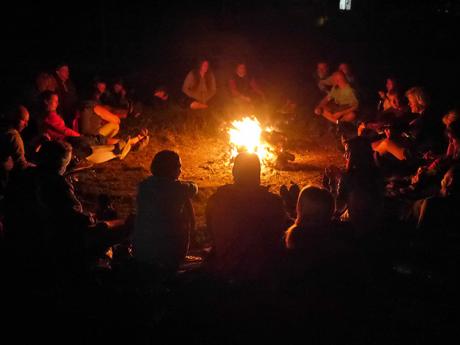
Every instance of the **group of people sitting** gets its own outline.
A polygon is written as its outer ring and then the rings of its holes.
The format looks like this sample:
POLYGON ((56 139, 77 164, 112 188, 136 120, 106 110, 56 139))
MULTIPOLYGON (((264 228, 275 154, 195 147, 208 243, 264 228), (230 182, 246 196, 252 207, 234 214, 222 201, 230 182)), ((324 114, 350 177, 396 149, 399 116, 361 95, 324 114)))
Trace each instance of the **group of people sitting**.
MULTIPOLYGON (((325 63, 318 63, 316 84, 323 96, 313 113, 338 126, 345 153, 345 168, 328 167, 321 186, 292 188, 279 197, 261 185, 261 162, 255 154, 241 153, 235 158, 232 172, 235 183, 219 187, 206 203, 206 224, 214 246, 203 265, 203 270, 216 277, 229 281, 268 281, 288 268, 301 275, 326 263, 345 262, 352 256, 353 245, 386 235, 388 224, 403 224, 403 228, 413 230, 412 239, 426 244, 454 237, 458 219, 453 211, 459 197, 458 159, 460 150, 460 123, 457 111, 451 111, 442 119, 431 112, 427 95, 422 88, 414 87, 406 91, 409 113, 404 106, 395 79, 388 78, 385 91, 379 92, 379 107, 373 120, 360 121, 359 96, 354 89, 356 81, 346 63, 330 76, 325 63), (340 131, 342 123, 350 125, 353 131, 340 131)), ((67 108, 76 98, 69 79, 68 65, 57 67, 56 75, 40 93, 39 102, 42 112, 34 114, 39 139, 34 149, 33 164, 26 156, 21 134, 29 121, 30 115, 27 107, 19 106, 8 113, 7 125, 0 135, 1 187, 6 252, 17 263, 32 271, 82 273, 114 244, 132 242, 134 258, 150 271, 174 273, 184 264, 195 223, 192 199, 199 192, 196 183, 180 180, 181 160, 176 151, 159 151, 152 160, 150 177, 139 184, 136 213, 125 221, 98 219, 83 210, 71 183, 64 176, 75 152, 95 163, 118 157, 122 160, 131 148, 147 143, 148 133, 142 130, 138 136, 124 140, 118 137, 120 123, 129 113, 122 84, 114 84, 114 101, 105 100, 106 83, 96 82, 93 96, 68 116, 67 108)), ((193 110, 206 108, 216 91, 215 79, 209 68, 209 61, 202 61, 198 70, 189 72, 183 86, 187 106, 193 110)), ((254 79, 248 78, 245 64, 239 64, 229 82, 231 93, 237 103, 250 103, 266 98, 254 79)), ((156 90, 155 97, 167 99, 164 90, 156 90)))

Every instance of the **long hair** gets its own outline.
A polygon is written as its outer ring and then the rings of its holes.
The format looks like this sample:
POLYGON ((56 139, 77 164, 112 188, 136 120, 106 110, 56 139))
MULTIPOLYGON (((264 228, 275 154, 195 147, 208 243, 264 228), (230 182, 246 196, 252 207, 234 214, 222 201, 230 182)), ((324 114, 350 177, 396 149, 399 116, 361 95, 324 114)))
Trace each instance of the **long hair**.
POLYGON ((57 87, 57 82, 55 78, 50 74, 46 73, 40 73, 36 78, 36 86, 39 92, 41 93, 45 91, 56 91, 57 87))
POLYGON ((201 67, 204 62, 208 62, 209 66, 207 71, 204 76, 205 83, 208 90, 211 88, 212 78, 212 72, 210 63, 208 59, 205 58, 199 59, 195 69, 191 70, 194 78, 194 84, 192 88, 195 92, 199 85, 199 81, 201 77, 200 72, 201 67))
POLYGON ((352 139, 351 139, 346 142, 346 153, 348 160, 346 171, 349 173, 355 172, 359 173, 363 173, 374 172, 377 168, 375 162, 372 148, 370 144, 369 140, 363 137, 357 137, 352 139))
POLYGON ((297 217, 295 223, 286 231, 285 238, 286 248, 292 248, 292 233, 297 228, 304 228, 310 226, 319 226, 328 224, 331 220, 335 207, 334 199, 330 192, 325 189, 313 186, 307 186, 301 190, 298 199, 296 208, 297 210, 297 217))

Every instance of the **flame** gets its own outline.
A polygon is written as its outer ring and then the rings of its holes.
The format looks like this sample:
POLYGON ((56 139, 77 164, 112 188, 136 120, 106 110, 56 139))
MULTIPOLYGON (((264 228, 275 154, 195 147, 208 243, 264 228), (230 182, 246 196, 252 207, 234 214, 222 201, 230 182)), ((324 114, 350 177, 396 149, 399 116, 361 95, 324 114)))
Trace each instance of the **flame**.
POLYGON ((237 154, 241 152, 248 152, 257 154, 262 162, 266 161, 272 158, 269 145, 261 141, 261 136, 263 131, 258 120, 255 118, 246 117, 241 120, 236 120, 232 122, 231 127, 228 132, 230 136, 230 143, 232 147, 232 158, 236 157, 237 154))

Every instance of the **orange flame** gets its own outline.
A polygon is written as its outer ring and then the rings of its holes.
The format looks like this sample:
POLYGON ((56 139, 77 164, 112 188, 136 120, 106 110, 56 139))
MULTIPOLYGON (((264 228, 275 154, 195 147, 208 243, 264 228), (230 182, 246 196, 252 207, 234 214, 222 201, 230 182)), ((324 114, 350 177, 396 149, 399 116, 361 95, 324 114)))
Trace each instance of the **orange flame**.
POLYGON ((254 153, 258 155, 260 160, 263 162, 271 159, 273 155, 270 151, 270 146, 261 140, 261 136, 263 131, 258 120, 255 118, 246 117, 241 120, 236 120, 232 122, 231 127, 228 132, 230 136, 230 143, 232 147, 232 158, 236 157, 237 153, 244 152, 254 153))

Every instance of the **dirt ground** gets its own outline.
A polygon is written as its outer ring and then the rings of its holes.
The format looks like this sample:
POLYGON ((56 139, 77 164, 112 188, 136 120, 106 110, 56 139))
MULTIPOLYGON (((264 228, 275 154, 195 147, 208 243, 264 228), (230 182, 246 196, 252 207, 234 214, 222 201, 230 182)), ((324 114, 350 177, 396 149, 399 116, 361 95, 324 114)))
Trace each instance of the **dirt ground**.
MULTIPOLYGON (((196 182, 199 187, 199 193, 193 201, 197 220, 197 236, 205 227, 204 214, 207 200, 219 186, 232 182, 231 169, 231 152, 227 130, 230 123, 221 121, 216 125, 198 128, 189 121, 183 121, 183 114, 165 121, 157 114, 143 115, 138 119, 128 119, 122 131, 122 135, 133 134, 141 127, 147 127, 150 132, 150 143, 143 151, 130 153, 123 161, 114 160, 98 165, 74 175, 76 189, 83 202, 86 209, 90 211, 94 210, 97 196, 103 192, 110 196, 120 216, 125 217, 135 210, 136 189, 139 182, 150 175, 150 164, 153 157, 159 150, 168 149, 177 151, 182 159, 182 179, 196 182)), ((283 127, 282 131, 287 139, 283 147, 295 155, 295 160, 279 168, 264 166, 262 170, 262 184, 266 185, 274 193, 278 193, 281 185, 295 183, 302 187, 309 184, 319 184, 325 167, 332 164, 340 166, 342 162, 342 155, 332 134, 326 130, 320 135, 318 129, 305 121, 283 127)))

